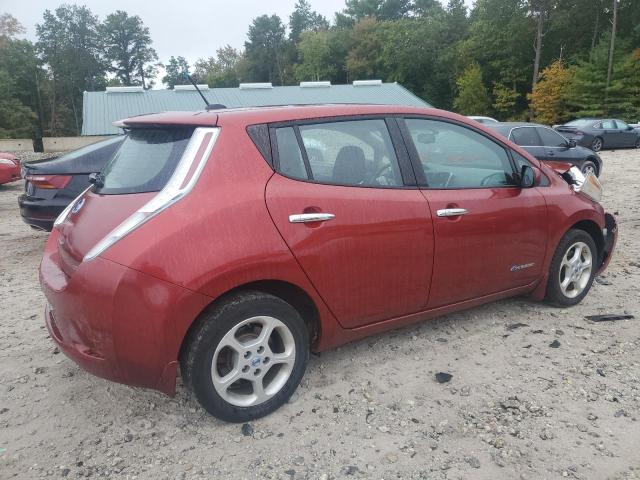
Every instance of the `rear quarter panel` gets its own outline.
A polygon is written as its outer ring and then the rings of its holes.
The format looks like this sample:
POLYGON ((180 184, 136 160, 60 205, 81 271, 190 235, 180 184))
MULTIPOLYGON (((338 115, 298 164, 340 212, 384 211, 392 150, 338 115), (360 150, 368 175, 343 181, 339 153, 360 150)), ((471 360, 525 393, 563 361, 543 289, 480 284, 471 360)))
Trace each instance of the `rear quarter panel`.
MULTIPOLYGON (((304 274, 273 224, 265 203, 265 187, 273 172, 246 133, 246 124, 233 117, 221 125, 221 133, 198 183, 188 195, 105 251, 102 256, 108 259, 207 296, 213 300, 232 289, 251 282, 274 279, 291 283, 306 291, 315 302, 324 327, 337 324, 304 274)), ((178 318, 176 326, 176 342, 174 346, 176 357, 181 341, 195 318, 178 318)))

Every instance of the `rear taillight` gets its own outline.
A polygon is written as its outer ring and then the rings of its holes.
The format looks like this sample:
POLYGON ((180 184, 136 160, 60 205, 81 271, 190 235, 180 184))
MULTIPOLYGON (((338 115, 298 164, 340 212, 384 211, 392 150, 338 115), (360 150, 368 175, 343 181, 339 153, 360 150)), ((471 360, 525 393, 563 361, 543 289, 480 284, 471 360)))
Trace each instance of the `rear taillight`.
POLYGON ((64 188, 68 185, 72 178, 72 176, 60 175, 27 175, 26 180, 32 183, 36 188, 47 189, 60 189, 64 188))

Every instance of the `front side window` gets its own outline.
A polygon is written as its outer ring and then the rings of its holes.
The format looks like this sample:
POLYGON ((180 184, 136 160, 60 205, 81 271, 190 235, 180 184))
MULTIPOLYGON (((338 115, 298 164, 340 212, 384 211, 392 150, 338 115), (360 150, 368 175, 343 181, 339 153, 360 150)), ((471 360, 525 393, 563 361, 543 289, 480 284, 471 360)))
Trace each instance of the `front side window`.
POLYGON ((167 183, 181 158, 194 131, 193 127, 170 127, 168 128, 136 128, 131 130, 120 148, 102 170, 102 185, 96 189, 96 193, 103 194, 127 194, 160 191, 167 183))
POLYGON ((567 143, 566 139, 562 136, 554 131, 550 129, 542 127, 536 128, 542 141, 542 145, 549 147, 566 147, 567 143))
POLYGON ((628 128, 628 124, 623 121, 619 120, 616 120, 617 128, 620 130, 627 130, 628 128))
POLYGON ((606 120, 601 123, 603 129, 616 129, 616 126, 614 120, 606 120))
POLYGON ((497 143, 468 128, 446 122, 423 119, 406 119, 406 125, 416 148, 428 187, 436 189, 489 188, 515 185, 512 167, 506 150, 497 143))
POLYGON ((380 187, 403 186, 398 162, 386 124, 383 119, 353 120, 301 125, 298 127, 306 158, 302 157, 295 138, 295 132, 293 127, 276 128, 276 136, 280 173, 293 178, 306 179, 313 182, 337 185, 380 187), (308 162, 305 169, 304 161, 308 162))
POLYGON ((536 132, 535 128, 531 127, 522 127, 518 128, 514 128, 511 133, 511 137, 514 142, 518 145, 523 146, 541 146, 541 141, 536 132))

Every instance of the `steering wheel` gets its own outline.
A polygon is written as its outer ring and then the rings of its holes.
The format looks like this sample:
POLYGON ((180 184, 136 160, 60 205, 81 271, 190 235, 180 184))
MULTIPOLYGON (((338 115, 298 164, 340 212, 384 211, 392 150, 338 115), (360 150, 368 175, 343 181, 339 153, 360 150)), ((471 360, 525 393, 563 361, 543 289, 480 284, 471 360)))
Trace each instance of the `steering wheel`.
MULTIPOLYGON (((393 174, 391 164, 386 164, 381 167, 373 174, 368 178, 368 183, 379 183, 377 179, 384 175, 382 174, 388 170, 389 170, 391 174, 393 174)), ((389 178, 385 174, 384 177, 389 178)))
POLYGON ((491 186, 501 186, 505 184, 505 176, 503 172, 496 172, 482 179, 481 186, 487 186, 491 184, 491 186))

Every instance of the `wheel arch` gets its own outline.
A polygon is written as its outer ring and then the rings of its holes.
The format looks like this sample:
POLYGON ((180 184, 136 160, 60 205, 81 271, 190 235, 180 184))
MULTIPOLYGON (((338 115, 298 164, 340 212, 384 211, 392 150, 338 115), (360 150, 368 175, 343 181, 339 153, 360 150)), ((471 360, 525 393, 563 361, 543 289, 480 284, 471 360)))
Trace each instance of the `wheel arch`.
POLYGON ((582 220, 573 224, 570 229, 582 230, 589 234, 593 239, 595 243, 598 250, 598 263, 602 257, 604 250, 605 245, 604 238, 602 231, 599 225, 595 222, 591 220, 582 220))
POLYGON ((179 358, 181 358, 188 342, 189 334, 196 325, 198 320, 204 311, 219 303, 223 302, 231 296, 244 291, 258 291, 270 294, 281 299, 291 305, 300 315, 303 319, 310 335, 310 343, 313 350, 313 346, 318 340, 321 333, 321 317, 317 306, 312 297, 304 289, 299 286, 287 281, 272 279, 264 279, 245 283, 234 287, 219 295, 208 304, 202 310, 193 320, 180 339, 179 358))

